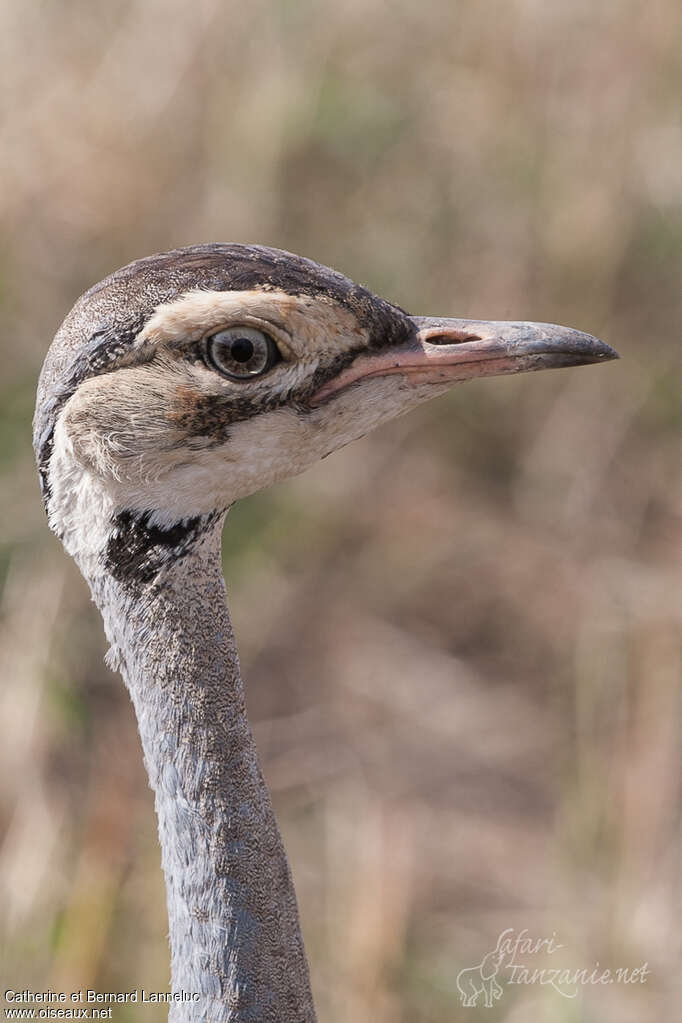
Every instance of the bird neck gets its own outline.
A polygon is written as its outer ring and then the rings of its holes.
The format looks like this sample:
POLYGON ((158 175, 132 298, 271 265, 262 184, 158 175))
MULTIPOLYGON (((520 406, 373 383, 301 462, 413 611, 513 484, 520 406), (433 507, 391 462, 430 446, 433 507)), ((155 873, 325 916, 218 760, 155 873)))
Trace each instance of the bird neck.
POLYGON ((292 880, 249 725, 220 562, 221 517, 212 516, 195 536, 190 552, 172 561, 150 581, 121 580, 109 575, 89 580, 111 644, 109 663, 121 670, 135 707, 149 779, 154 792, 167 893, 172 967, 172 988, 179 1000, 172 1004, 170 1019, 244 1023, 314 1023, 315 1017, 292 880))

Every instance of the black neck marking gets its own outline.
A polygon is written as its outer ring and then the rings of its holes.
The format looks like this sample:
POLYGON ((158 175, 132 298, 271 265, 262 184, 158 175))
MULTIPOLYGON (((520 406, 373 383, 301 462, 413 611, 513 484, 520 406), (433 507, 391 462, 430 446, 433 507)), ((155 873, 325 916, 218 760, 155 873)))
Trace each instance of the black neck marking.
POLYGON ((190 553, 196 542, 220 520, 226 510, 222 509, 207 514, 181 520, 166 529, 150 523, 151 512, 122 511, 112 519, 113 532, 107 544, 104 559, 107 570, 111 576, 120 582, 132 585, 151 582, 160 571, 190 553))

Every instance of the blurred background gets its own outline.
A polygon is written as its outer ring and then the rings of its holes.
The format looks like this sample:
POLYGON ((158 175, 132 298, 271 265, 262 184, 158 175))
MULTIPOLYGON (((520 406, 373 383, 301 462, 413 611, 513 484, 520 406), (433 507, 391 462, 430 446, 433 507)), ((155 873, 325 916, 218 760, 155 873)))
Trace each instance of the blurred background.
MULTIPOLYGON (((132 709, 120 679, 105 668, 101 622, 77 570, 45 527, 29 433, 37 374, 52 336, 79 293, 123 263, 156 251, 208 240, 258 242, 289 249, 333 266, 414 313, 564 322, 604 337, 622 353, 616 365, 478 382, 454 391, 290 481, 233 508, 225 532, 225 570, 252 720, 294 870, 320 1023, 447 1023, 478 1020, 641 1023, 678 1017, 680 1006, 682 675, 682 358, 682 8, 676 0, 454 2, 255 0, 248 4, 215 0, 4 0, 0 7, 1 607, 0 880, 2 989, 164 990, 168 980, 165 908, 152 798, 143 770, 132 709), (506 928, 563 944, 561 952, 525 956, 529 968, 649 968, 646 983, 582 984, 572 999, 547 984, 507 984, 493 1009, 461 1007, 455 977, 491 951, 506 928)), ((121 1007, 113 1018, 161 1022, 164 1009, 121 1007)))

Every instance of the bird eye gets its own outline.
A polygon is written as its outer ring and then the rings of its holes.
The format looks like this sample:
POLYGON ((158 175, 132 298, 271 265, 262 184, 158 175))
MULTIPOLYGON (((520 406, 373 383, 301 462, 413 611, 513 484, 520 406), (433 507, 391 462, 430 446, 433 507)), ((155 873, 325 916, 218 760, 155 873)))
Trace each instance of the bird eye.
POLYGON ((236 326, 218 332, 208 337, 206 351, 208 364, 222 374, 231 379, 242 380, 262 375, 282 358, 274 341, 264 332, 248 326, 236 326))

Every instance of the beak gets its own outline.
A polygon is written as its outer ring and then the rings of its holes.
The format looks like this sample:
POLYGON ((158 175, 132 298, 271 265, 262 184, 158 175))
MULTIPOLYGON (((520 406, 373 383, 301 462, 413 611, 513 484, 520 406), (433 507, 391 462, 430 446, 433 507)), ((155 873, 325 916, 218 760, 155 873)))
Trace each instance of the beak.
POLYGON ((618 358, 617 353, 608 345, 592 336, 570 328, 551 324, 527 322, 469 320, 422 317, 412 317, 416 331, 407 343, 381 351, 361 354, 334 378, 326 382, 314 396, 314 401, 321 401, 360 380, 397 374, 413 385, 430 384, 448 385, 477 378, 603 362, 618 358))

